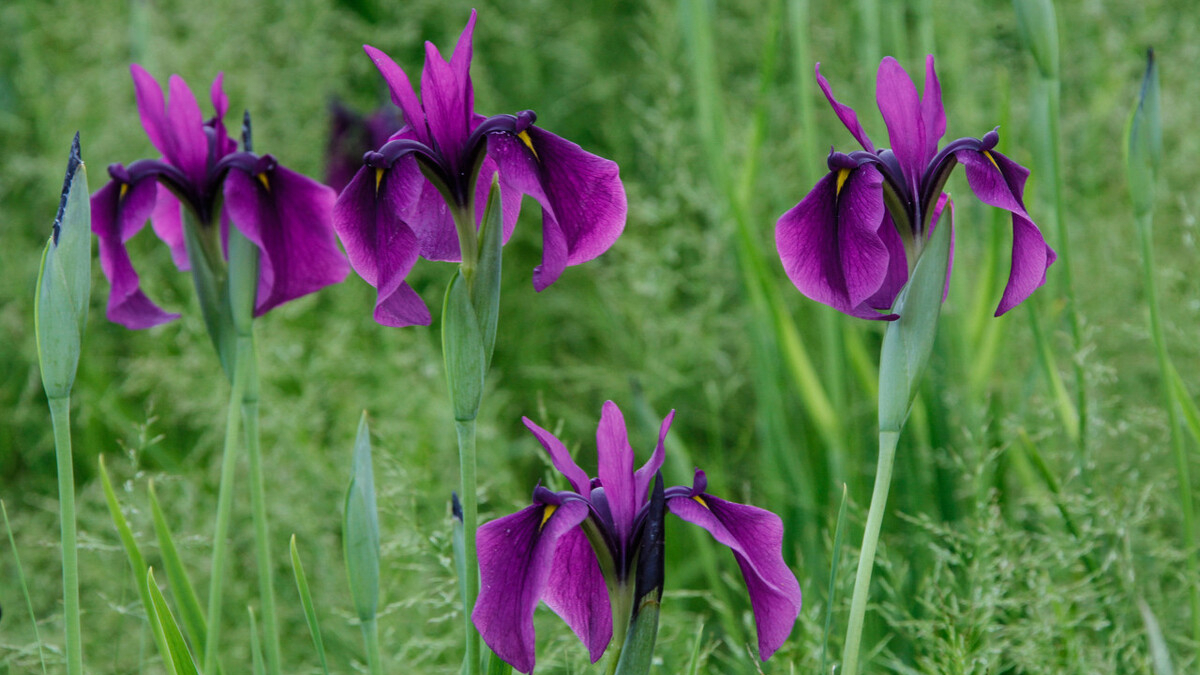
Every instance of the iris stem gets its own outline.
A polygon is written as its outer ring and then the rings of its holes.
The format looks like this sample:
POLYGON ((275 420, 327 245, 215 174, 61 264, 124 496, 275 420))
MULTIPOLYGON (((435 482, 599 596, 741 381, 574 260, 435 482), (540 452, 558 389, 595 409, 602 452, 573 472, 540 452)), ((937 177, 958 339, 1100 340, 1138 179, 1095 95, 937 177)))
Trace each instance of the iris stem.
POLYGON ((461 486, 460 491, 463 514, 464 553, 466 564, 464 619, 467 675, 478 674, 480 664, 478 635, 472 622, 471 615, 479 590, 478 564, 476 550, 476 532, 478 525, 476 483, 476 453, 475 420, 455 420, 455 426, 459 448, 461 486))
POLYGON ((67 661, 67 671, 69 675, 83 675, 82 656, 75 500, 74 495, 73 457, 70 432, 70 408, 69 397, 53 397, 48 399, 51 415, 56 451, 60 512, 60 526, 63 568, 64 617, 67 661))
POLYGON ((891 477, 900 430, 891 431, 881 430, 879 436, 879 455, 874 487, 867 518, 851 603, 846 640, 844 646, 842 675, 856 675, 863 625, 879 535, 889 490, 891 477))
POLYGON ((625 642, 628 629, 632 619, 632 613, 634 585, 629 582, 621 582, 614 587, 609 585, 609 597, 612 604, 613 624, 613 633, 611 641, 610 658, 607 669, 607 674, 612 675, 616 673, 625 642))
MULTIPOLYGON (((1166 347, 1156 288, 1152 228, 1152 213, 1136 217, 1142 256, 1151 332, 1162 381, 1172 449, 1177 465, 1184 548, 1188 553, 1186 562, 1189 578, 1195 579, 1200 577, 1200 567, 1197 560, 1194 509, 1194 502, 1191 489, 1189 461, 1184 445, 1180 417, 1176 405, 1176 398, 1172 385, 1173 369, 1166 347)), ((1192 622, 1193 639, 1200 644, 1200 587, 1190 583, 1189 599, 1192 622)))
POLYGON ((244 363, 238 363, 239 373, 244 364, 246 369, 241 407, 249 465, 250 492, 255 536, 257 567, 264 637, 268 672, 272 675, 279 675, 281 671, 281 653, 275 607, 268 521, 266 512, 259 426, 259 390, 256 349, 253 332, 246 335, 239 335, 237 339, 239 355, 245 349, 250 353, 244 363))
POLYGON ((367 647, 367 657, 369 673, 372 675, 382 675, 382 669, 377 621, 374 619, 362 623, 361 628, 364 636, 364 640, 367 647))
POLYGON ((221 628, 221 597, 227 553, 227 538, 230 520, 241 417, 239 413, 246 389, 246 381, 253 353, 253 344, 248 340, 238 339, 225 431, 211 565, 211 573, 207 617, 208 629, 202 668, 202 672, 216 672, 217 657, 221 628))
POLYGON ((473 219, 474 208, 452 208, 451 210, 460 247, 461 259, 461 270, 470 287, 473 286, 475 270, 478 264, 479 252, 478 234, 473 219))

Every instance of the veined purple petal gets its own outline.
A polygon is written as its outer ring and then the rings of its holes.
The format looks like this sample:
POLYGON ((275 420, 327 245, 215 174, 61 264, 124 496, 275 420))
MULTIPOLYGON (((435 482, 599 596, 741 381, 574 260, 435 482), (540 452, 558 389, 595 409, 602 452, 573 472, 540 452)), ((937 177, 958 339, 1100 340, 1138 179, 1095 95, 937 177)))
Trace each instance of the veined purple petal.
POLYGON ((450 60, 451 70, 458 81, 465 87, 465 105, 468 115, 472 115, 474 110, 473 88, 470 77, 470 67, 473 55, 473 33, 477 16, 476 10, 472 9, 468 22, 460 36, 450 60))
POLYGON ((648 498, 650 484, 661 467, 665 458, 665 439, 675 415, 675 410, 671 410, 661 424, 655 451, 643 466, 635 472, 635 494, 638 500, 637 505, 639 511, 648 498))
POLYGON ((467 53, 456 62, 458 69, 443 59, 433 42, 426 42, 426 59, 421 81, 421 97, 430 131, 437 148, 443 154, 454 169, 462 169, 458 165, 469 134, 473 113, 473 95, 469 78, 460 78, 460 71, 469 72, 470 48, 475 20, 474 13, 461 34, 456 51, 466 45, 467 53))
POLYGON ((332 230, 332 212, 336 195, 330 188, 280 165, 254 176, 239 169, 230 170, 224 182, 225 209, 235 226, 261 250, 259 279, 255 315, 259 316, 279 305, 343 280, 350 268, 338 248, 332 230))
POLYGON ((872 312, 865 303, 876 295, 888 276, 891 253, 880 233, 884 226, 893 227, 885 217, 882 188, 882 175, 870 164, 854 169, 843 169, 827 174, 798 205, 784 214, 777 223, 776 236, 777 247, 786 272, 798 289, 808 297, 851 315, 866 318, 885 318, 872 312))
POLYGON ((431 323, 431 314, 419 296, 404 280, 418 258, 419 248, 416 236, 406 222, 400 217, 401 203, 411 199, 413 193, 420 190, 424 179, 411 156, 400 159, 389 171, 363 166, 337 199, 333 212, 333 226, 346 250, 350 263, 357 273, 378 291, 374 316, 377 322, 390 326, 427 325, 431 323))
POLYGON ((779 517, 765 509, 729 502, 704 493, 698 495, 669 497, 666 503, 670 511, 684 520, 708 530, 716 540, 732 549, 746 583, 757 627, 760 658, 765 661, 781 646, 790 633, 801 609, 801 590, 795 577, 784 561, 782 555, 783 526, 779 517))
POLYGON ((414 138, 427 145, 431 145, 429 134, 423 109, 406 74, 390 57, 380 50, 369 45, 362 46, 383 77, 389 88, 393 103, 401 108, 407 125, 412 132, 414 138))
POLYGON ((1046 243, 1040 231, 1026 212, 1023 202, 1023 187, 1030 171, 995 150, 978 151, 962 150, 954 154, 956 158, 963 165, 972 191, 983 203, 1007 210, 1012 214, 1013 234, 1012 260, 1010 275, 995 315, 1000 316, 1017 305, 1045 283, 1047 269, 1056 260, 1056 254, 1046 243))
POLYGON ((574 461, 565 445, 552 434, 535 423, 527 417, 522 417, 522 421, 529 430, 538 440, 550 456, 556 469, 568 479, 575 492, 586 497, 590 490, 590 480, 586 472, 577 465, 574 461))
POLYGON ((600 659, 611 640, 613 630, 611 606, 606 584, 594 551, 583 529, 577 527, 569 530, 559 539, 549 577, 541 599, 563 619, 588 649, 591 662, 595 663, 600 659))
POLYGON ((106 317, 132 330, 147 328, 179 318, 179 314, 165 312, 150 300, 140 289, 140 281, 124 244, 141 230, 154 208, 157 188, 154 178, 145 178, 131 185, 111 181, 91 197, 92 229, 99 239, 99 252, 102 271, 111 284, 106 317))
POLYGON ((151 217, 151 221, 154 232, 170 248, 173 261, 178 269, 182 271, 190 270, 190 261, 187 252, 182 222, 181 204, 171 191, 160 183, 157 192, 157 199, 151 217))
POLYGON ((855 138, 866 151, 872 153, 876 153, 876 148, 860 125, 855 111, 848 106, 841 104, 833 97, 829 83, 820 73, 820 63, 817 63, 815 69, 816 76, 819 86, 838 117, 855 138))
POLYGON ((542 291, 558 278, 567 265, 576 265, 597 257, 612 245, 624 230, 627 208, 626 196, 616 163, 584 151, 579 146, 532 125, 521 138, 502 133, 490 134, 488 141, 488 155, 495 160, 500 171, 502 193, 529 194, 543 206, 543 263, 533 271, 535 290, 542 291))
POLYGON ((926 57, 926 68, 925 81, 920 105, 925 137, 923 164, 928 164, 937 153, 937 144, 945 134, 947 123, 942 101, 940 83, 937 77, 934 66, 934 58, 931 54, 926 57))
POLYGON ((889 213, 885 210, 882 223, 878 231, 881 240, 884 244, 888 251, 888 263, 887 270, 882 283, 877 291, 863 303, 868 307, 877 310, 890 310, 894 304, 896 297, 908 281, 907 255, 904 247, 904 243, 889 213))
POLYGON ((216 142, 214 148, 209 148, 215 153, 214 161, 236 150, 236 143, 229 139, 227 131, 223 121, 229 106, 228 98, 223 89, 223 72, 219 72, 213 82, 210 89, 210 98, 215 114, 212 122, 216 133, 216 142))
POLYGON ((896 157, 912 194, 919 194, 918 185, 922 174, 932 154, 926 156, 927 144, 922 102, 918 97, 915 86, 907 73, 895 59, 889 56, 883 59, 877 72, 876 98, 879 109, 887 127, 892 150, 896 157))
MULTIPOLYGON (((620 542, 627 542, 631 535, 639 505, 635 485, 633 465, 634 453, 629 443, 624 418, 616 404, 611 401, 605 401, 596 436, 598 459, 598 476, 603 487, 620 542)), ((643 492, 641 499, 646 500, 643 492)))
POLYGON ((153 145, 165 156, 169 158, 174 154, 173 141, 171 132, 167 125, 165 100, 160 86, 156 79, 138 64, 131 64, 130 70, 135 86, 135 92, 139 114, 144 128, 153 145))
MULTIPOLYGON (((472 619, 486 644, 500 657, 521 672, 530 673, 535 665, 535 634, 532 615, 549 582, 559 540, 588 516, 588 505, 571 499, 558 506, 535 504, 516 513, 490 522, 479 528, 477 546, 481 584, 472 619)), ((588 551, 591 556, 595 565, 594 553, 588 551)))
POLYGON ((203 130, 203 118, 196 99, 184 80, 179 75, 172 75, 169 80, 169 96, 166 110, 168 126, 172 133, 174 150, 172 155, 168 155, 169 160, 186 174, 197 185, 202 185, 205 179, 208 149, 208 142, 203 130))

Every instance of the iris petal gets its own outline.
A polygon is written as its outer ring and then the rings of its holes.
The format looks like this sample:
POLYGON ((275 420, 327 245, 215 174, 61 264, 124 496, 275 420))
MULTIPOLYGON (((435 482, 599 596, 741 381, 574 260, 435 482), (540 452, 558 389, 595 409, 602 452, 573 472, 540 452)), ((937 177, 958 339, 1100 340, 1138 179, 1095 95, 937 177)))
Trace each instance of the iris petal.
POLYGON ((675 415, 675 410, 671 410, 661 423, 656 447, 654 452, 644 465, 635 472, 635 493, 639 510, 648 498, 650 484, 661 467, 665 458, 665 439, 675 415))
POLYGON ((550 456, 554 467, 568 479, 576 493, 587 496, 590 488, 590 480, 585 471, 578 466, 574 461, 565 445, 552 434, 535 423, 527 417, 521 417, 524 424, 535 436, 550 456))
POLYGON ((944 135, 947 127, 947 122, 942 101, 940 83, 937 77, 934 66, 934 58, 931 54, 926 57, 926 67, 925 82, 920 105, 925 137, 924 155, 922 161, 923 165, 931 161, 937 152, 937 144, 944 135))
POLYGON ((190 261, 188 257, 183 229, 182 220, 181 204, 171 191, 160 183, 157 192, 157 198, 154 209, 151 215, 151 221, 154 232, 170 248, 173 261, 179 270, 186 271, 190 269, 190 261))
POLYGON ((431 145, 423 109, 406 74, 390 57, 380 50, 365 44, 364 49, 373 62, 388 85, 393 103, 401 108, 407 125, 415 139, 427 145, 431 145))
POLYGON ((756 622, 760 658, 765 661, 780 647, 789 635, 801 609, 801 593, 798 582, 782 558, 783 525, 779 517, 763 509, 731 502, 704 493, 699 495, 670 497, 667 501, 668 510, 684 520, 708 530, 718 542, 730 547, 743 574, 756 622))
POLYGON ((892 150, 899 163, 911 194, 919 194, 918 183, 928 161, 932 156, 926 157, 927 146, 926 133, 923 117, 923 107, 911 78, 895 59, 889 56, 884 58, 879 67, 877 75, 876 98, 879 109, 887 127, 892 150))
POLYGON ((612 612, 606 584, 590 542, 581 527, 568 530, 559 540, 542 599, 551 609, 563 619, 588 649, 590 660, 594 663, 600 659, 611 640, 613 631, 612 612))
POLYGON ((521 672, 530 673, 535 665, 535 634, 532 615, 550 580, 560 539, 584 520, 588 513, 588 505, 579 501, 566 501, 543 523, 546 505, 533 505, 513 514, 487 523, 478 529, 477 549, 481 580, 480 592, 472 614, 472 619, 484 641, 498 656, 521 672))
POLYGON ((875 153, 876 149, 859 122, 855 111, 848 106, 841 104, 833 97, 829 83, 820 73, 820 63, 817 63, 815 68, 816 76, 819 86, 838 117, 855 138, 867 152, 875 153))
POLYGON ((605 401, 596 435, 598 459, 598 475, 603 486, 618 537, 621 542, 627 542, 631 535, 638 506, 633 469, 634 453, 629 443, 625 422, 621 412, 613 401, 605 401))

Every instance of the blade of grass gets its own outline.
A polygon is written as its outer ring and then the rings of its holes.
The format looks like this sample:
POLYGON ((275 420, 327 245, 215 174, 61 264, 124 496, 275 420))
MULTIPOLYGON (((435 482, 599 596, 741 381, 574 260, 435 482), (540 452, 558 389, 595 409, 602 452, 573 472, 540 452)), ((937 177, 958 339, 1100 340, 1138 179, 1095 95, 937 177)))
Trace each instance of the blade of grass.
POLYGON ((1150 650, 1155 675, 1174 675, 1174 670, 1168 647, 1156 616, 1144 599, 1139 597, 1137 601, 1139 610, 1146 628, 1147 640, 1150 650))
POLYGON ((178 625, 154 579, 153 568, 148 568, 146 581, 153 604, 151 608, 151 620, 157 635, 161 635, 160 650, 163 650, 163 661, 172 675, 199 675, 200 671, 178 625))
POLYGON ((252 671, 253 675, 265 675, 266 673, 260 641, 260 637, 258 633, 257 622, 252 608, 247 607, 247 611, 249 619, 252 660, 252 671))
POLYGON ((198 651, 202 653, 206 642, 207 628, 200 602, 175 545, 171 531, 156 495, 153 481, 149 481, 148 491, 151 513, 169 585, 174 591, 185 630, 198 651))
POLYGON ((6 505, 0 499, 0 512, 3 516, 4 524, 12 551, 18 578, 30 617, 35 639, 38 649, 39 659, 43 675, 47 673, 43 645, 40 635, 34 609, 13 533, 7 514, 6 505))
POLYGON ((819 672, 823 674, 828 672, 826 668, 829 636, 831 631, 835 606, 835 598, 837 575, 840 559, 841 544, 844 530, 848 486, 843 482, 842 493, 834 532, 831 568, 827 596, 827 604, 825 621, 823 630, 821 652, 821 666, 819 672))
POLYGON ((329 675, 327 660, 322 634, 306 575, 298 552, 295 533, 290 540, 290 554, 295 579, 303 610, 310 633, 321 664, 322 671, 325 675, 329 675))
POLYGON ((1043 332, 1035 302, 1025 302, 1039 361, 1046 379, 1050 386, 1055 408, 1065 432, 1071 441, 1077 443, 1080 435, 1081 418, 1064 385, 1057 369, 1052 349, 1043 332))
POLYGON ((141 571, 147 569, 144 558, 128 523, 124 516, 112 486, 106 467, 105 458, 101 455, 98 462, 100 478, 111 518, 120 538, 133 572, 140 598, 149 618, 153 605, 146 583, 146 577, 141 571))

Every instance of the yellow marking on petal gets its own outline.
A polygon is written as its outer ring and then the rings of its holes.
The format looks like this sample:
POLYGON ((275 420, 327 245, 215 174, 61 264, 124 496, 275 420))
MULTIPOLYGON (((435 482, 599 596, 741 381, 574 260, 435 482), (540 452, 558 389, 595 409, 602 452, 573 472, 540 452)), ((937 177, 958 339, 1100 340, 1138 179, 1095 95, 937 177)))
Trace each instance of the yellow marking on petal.
POLYGON ((984 150, 983 153, 989 160, 997 170, 1002 172, 991 152, 987 150, 984 150))
MULTIPOLYGON (((697 495, 693 495, 692 498, 694 500, 706 509, 709 509, 709 507, 705 501, 703 500, 701 496, 697 495)), ((842 170, 845 171, 847 170, 842 170)))
POLYGON ((261 172, 256 175, 256 177, 259 181, 268 192, 270 192, 270 187, 268 177, 266 172, 261 172))
POLYGON ((836 186, 835 197, 839 195, 849 175, 851 170, 846 168, 838 169, 838 172, 836 186))
POLYGON ((384 173, 384 168, 375 168, 375 188, 376 194, 378 193, 384 173))
POLYGON ((125 183, 121 183, 119 193, 119 200, 123 200, 129 190, 129 184, 125 183))
POLYGON ((542 520, 538 528, 540 532, 552 515, 557 510, 558 506, 551 504, 549 504, 544 507, 544 510, 542 520))
POLYGON ((538 154, 534 147, 531 139, 527 132, 528 131, 520 131, 517 135, 520 140, 524 143, 533 154, 535 158, 540 161, 538 154))

